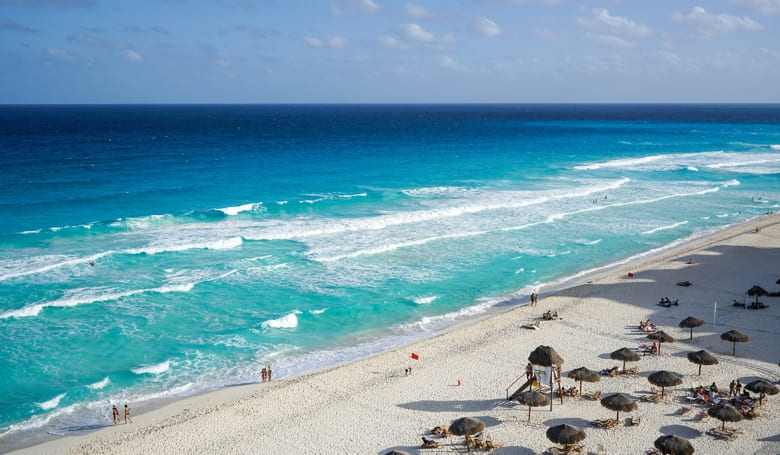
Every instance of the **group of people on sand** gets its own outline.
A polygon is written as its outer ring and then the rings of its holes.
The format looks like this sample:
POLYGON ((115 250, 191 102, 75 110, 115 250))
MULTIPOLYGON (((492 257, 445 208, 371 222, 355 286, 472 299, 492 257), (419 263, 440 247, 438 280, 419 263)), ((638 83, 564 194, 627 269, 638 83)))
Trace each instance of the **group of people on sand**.
POLYGON ((269 366, 262 368, 261 372, 262 382, 270 381, 272 378, 272 372, 270 364, 269 366))
MULTIPOLYGON (((130 417, 130 408, 128 404, 124 404, 124 424, 132 423, 132 419, 130 417)), ((120 416, 119 411, 116 405, 113 405, 112 410, 113 420, 113 424, 116 425, 120 422, 120 416)))
POLYGON ((646 320, 648 321, 640 321, 639 326, 639 327, 642 332, 654 332, 656 331, 656 327, 655 325, 651 323, 650 319, 646 320))
POLYGON ((704 403, 712 403, 715 399, 718 392, 718 388, 714 382, 707 389, 701 384, 694 393, 694 398, 696 401, 700 401, 704 403))
POLYGON ((530 296, 530 302, 531 306, 536 306, 536 305, 538 302, 538 295, 532 292, 532 293, 530 296))
POLYGON ((549 310, 544 313, 543 314, 543 319, 548 320, 550 320, 559 319, 559 315, 557 311, 552 312, 549 310))
POLYGON ((678 300, 672 301, 667 297, 663 297, 665 298, 660 299, 658 305, 666 307, 676 306, 679 305, 678 300))

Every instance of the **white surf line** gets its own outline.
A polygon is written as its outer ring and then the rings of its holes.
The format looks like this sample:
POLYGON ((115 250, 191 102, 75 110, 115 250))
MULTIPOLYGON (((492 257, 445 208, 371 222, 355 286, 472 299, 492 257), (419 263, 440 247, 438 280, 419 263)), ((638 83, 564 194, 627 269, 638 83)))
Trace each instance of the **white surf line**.
POLYGON ((672 198, 700 195, 718 191, 720 189, 716 187, 711 189, 690 193, 683 193, 658 197, 658 198, 626 202, 622 203, 616 203, 588 208, 570 212, 549 215, 545 220, 518 226, 514 226, 489 230, 475 231, 431 237, 412 241, 357 251, 341 255, 318 258, 313 258, 320 262, 335 262, 344 259, 357 257, 367 255, 382 254, 402 248, 423 245, 434 241, 458 238, 474 237, 497 232, 506 232, 522 230, 543 224, 547 224, 574 215, 599 210, 604 210, 614 207, 647 204, 656 202, 672 198))

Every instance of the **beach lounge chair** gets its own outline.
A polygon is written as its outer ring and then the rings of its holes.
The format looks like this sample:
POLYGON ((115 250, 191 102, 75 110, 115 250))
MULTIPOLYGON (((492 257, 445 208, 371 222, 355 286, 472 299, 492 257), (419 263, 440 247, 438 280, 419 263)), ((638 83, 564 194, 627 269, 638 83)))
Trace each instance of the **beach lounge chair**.
POLYGON ((584 393, 583 395, 595 401, 597 401, 599 400, 601 395, 601 390, 589 393, 584 393))
POLYGON ((711 428, 707 433, 715 437, 725 439, 730 441, 739 438, 743 432, 741 429, 734 429, 726 428, 725 430, 718 428, 711 428))
POLYGON ((503 444, 499 443, 494 443, 491 439, 487 439, 486 441, 485 439, 485 450, 488 451, 496 449, 503 447, 503 444))
POLYGON ((630 423, 631 426, 636 426, 640 425, 641 421, 641 417, 639 416, 633 415, 635 416, 631 416, 630 423))
POLYGON ((422 437, 423 443, 420 447, 426 449, 435 448, 441 448, 441 444, 436 441, 422 437))
POLYGON ((530 324, 524 324, 523 327, 529 329, 535 330, 539 330, 541 328, 540 325, 540 321, 535 321, 534 323, 530 324))
POLYGON ((615 427, 619 425, 618 421, 614 419, 598 419, 591 422, 592 425, 607 429, 615 428, 615 427))
POLYGON ((601 374, 603 375, 616 377, 619 373, 621 369, 617 366, 615 366, 609 369, 605 369, 601 370, 601 374))
POLYGON ((647 395, 648 394, 640 396, 642 400, 654 403, 659 403, 661 400, 661 396, 658 394, 653 394, 647 395))

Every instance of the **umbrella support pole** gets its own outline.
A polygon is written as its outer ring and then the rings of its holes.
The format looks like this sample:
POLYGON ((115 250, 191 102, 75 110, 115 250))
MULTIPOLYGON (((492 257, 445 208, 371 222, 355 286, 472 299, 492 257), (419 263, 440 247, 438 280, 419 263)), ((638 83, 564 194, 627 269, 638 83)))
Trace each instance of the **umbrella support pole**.
POLYGON ((553 382, 554 370, 551 369, 550 376, 550 411, 552 411, 553 407, 553 382))

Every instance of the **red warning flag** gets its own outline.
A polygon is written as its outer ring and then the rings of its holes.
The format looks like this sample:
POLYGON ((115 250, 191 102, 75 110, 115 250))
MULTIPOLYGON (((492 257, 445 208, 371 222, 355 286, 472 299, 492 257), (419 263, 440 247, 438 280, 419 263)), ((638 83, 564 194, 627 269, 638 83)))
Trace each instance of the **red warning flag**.
POLYGON ((419 357, 416 353, 412 353, 411 356, 412 359, 418 360, 419 358, 419 357))

